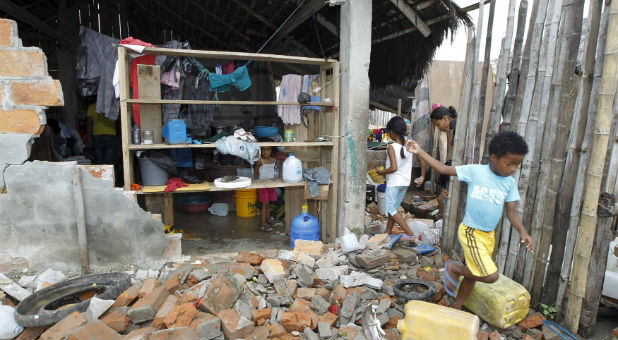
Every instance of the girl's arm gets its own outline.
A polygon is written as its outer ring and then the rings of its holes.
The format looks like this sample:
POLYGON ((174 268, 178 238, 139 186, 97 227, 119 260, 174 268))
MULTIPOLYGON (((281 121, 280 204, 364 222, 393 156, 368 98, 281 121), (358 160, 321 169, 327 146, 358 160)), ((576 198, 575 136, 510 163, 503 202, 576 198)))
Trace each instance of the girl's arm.
POLYGON ((259 168, 262 166, 263 162, 261 159, 257 161, 254 167, 254 179, 259 179, 259 168))
POLYGON ((378 174, 383 175, 390 174, 396 172, 398 169, 394 148, 389 144, 387 147, 387 157, 389 157, 390 165, 390 167, 386 169, 380 170, 379 168, 377 171, 378 174))
POLYGON ((534 251, 535 245, 534 246, 531 236, 527 232, 521 221, 519 215, 516 210, 517 201, 512 201, 510 202, 506 202, 506 215, 508 219, 511 223, 514 228, 518 231, 520 235, 521 243, 526 243, 528 251, 532 253, 534 251))
POLYGON ((452 176, 457 176, 456 171, 454 166, 448 166, 435 159, 428 154, 414 141, 411 140, 406 143, 406 147, 407 151, 417 155, 421 161, 425 162, 431 167, 437 171, 441 174, 452 176))

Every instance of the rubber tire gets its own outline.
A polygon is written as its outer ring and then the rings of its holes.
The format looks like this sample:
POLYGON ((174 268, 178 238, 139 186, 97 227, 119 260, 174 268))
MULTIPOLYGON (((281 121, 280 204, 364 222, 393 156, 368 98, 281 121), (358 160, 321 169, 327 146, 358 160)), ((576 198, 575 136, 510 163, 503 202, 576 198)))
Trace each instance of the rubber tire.
POLYGON ((101 299, 109 300, 113 300, 131 285, 131 279, 128 274, 120 272, 114 273, 92 274, 71 279, 51 286, 35 292, 19 303, 14 312, 16 321, 20 326, 27 327, 36 327, 54 324, 75 311, 82 312, 86 311, 90 303, 90 299, 75 304, 63 310, 46 310, 45 307, 68 295, 74 295, 76 291, 82 291, 92 289, 93 284, 106 290, 101 294, 96 296, 101 299), (45 301, 49 300, 37 310, 37 306, 41 304, 41 299, 45 301), (67 294, 72 291, 74 294, 67 294))
POLYGON ((407 300, 419 300, 426 301, 435 294, 435 287, 429 282, 424 280, 418 279, 404 279, 396 282, 393 287, 395 295, 399 298, 407 300), (428 287, 427 291, 420 293, 408 293, 398 289, 403 286, 409 284, 415 284, 422 285, 428 287))

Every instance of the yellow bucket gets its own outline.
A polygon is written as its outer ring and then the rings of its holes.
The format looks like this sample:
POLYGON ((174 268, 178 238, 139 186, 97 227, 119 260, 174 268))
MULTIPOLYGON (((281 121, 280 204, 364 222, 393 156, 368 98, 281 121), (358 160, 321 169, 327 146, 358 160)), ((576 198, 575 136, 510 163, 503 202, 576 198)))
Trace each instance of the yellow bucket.
POLYGON ((385 180, 383 176, 378 174, 376 170, 377 169, 373 169, 369 171, 368 172, 369 175, 375 183, 380 184, 384 184, 385 182, 385 180))
POLYGON ((256 216, 257 210, 257 198, 258 198, 256 189, 247 189, 243 190, 235 190, 234 199, 236 207, 236 215, 239 217, 252 217, 256 216))

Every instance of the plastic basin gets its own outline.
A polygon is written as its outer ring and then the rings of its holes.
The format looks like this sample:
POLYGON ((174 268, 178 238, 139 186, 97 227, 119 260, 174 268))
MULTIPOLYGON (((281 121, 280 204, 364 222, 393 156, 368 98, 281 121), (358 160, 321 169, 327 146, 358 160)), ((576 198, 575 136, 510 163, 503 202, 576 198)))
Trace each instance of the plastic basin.
POLYGON ((212 201, 210 197, 206 196, 186 196, 178 199, 178 204, 182 211, 188 214, 196 214, 204 212, 210 205, 212 201))
POLYGON ((254 126, 255 135, 259 138, 267 137, 271 137, 277 134, 279 129, 277 127, 267 126, 254 126))

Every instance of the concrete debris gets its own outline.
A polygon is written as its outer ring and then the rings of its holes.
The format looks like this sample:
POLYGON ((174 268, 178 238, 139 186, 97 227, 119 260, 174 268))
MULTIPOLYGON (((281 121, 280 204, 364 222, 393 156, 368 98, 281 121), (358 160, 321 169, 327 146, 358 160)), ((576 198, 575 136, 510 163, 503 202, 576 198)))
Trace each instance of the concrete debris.
POLYGON ((341 283, 343 287, 347 288, 365 285, 374 289, 381 289, 384 281, 372 277, 368 274, 360 272, 353 272, 349 275, 345 275, 341 276, 341 283))
POLYGON ((377 249, 382 248, 386 246, 390 239, 388 234, 376 234, 367 241, 367 247, 370 249, 377 249))
POLYGON ((349 267, 346 265, 341 265, 343 266, 338 266, 326 268, 321 268, 316 270, 315 272, 319 279, 325 281, 334 281, 338 279, 342 275, 344 275, 348 273, 349 267))
POLYGON ((383 249, 370 249, 358 254, 355 258, 356 262, 361 266, 367 269, 372 269, 380 266, 388 262, 390 258, 390 251, 383 249))
POLYGON ((100 299, 94 296, 90 300, 90 304, 89 304, 86 312, 86 316, 90 322, 91 321, 96 320, 112 306, 116 302, 113 300, 108 300, 100 299))

